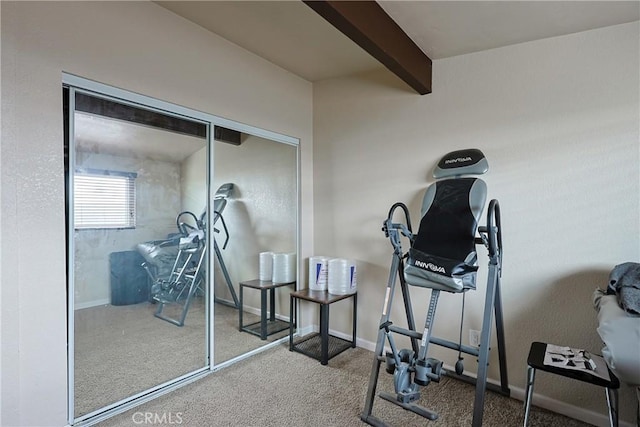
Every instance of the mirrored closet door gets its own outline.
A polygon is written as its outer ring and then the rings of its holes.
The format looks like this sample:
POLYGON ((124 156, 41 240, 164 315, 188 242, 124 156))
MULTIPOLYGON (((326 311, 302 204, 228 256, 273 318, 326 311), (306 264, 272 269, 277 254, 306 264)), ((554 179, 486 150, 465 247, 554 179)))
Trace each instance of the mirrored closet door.
POLYGON ((226 366, 289 338, 289 293, 297 288, 299 233, 299 184, 298 139, 65 74, 64 83, 68 271, 69 425, 97 421, 191 381, 219 367, 226 366), (273 252, 291 264, 286 286, 277 287, 264 310, 260 290, 243 286, 260 278, 260 253, 273 252), (270 319, 266 338, 254 330, 263 313, 270 319))
POLYGON ((207 329, 208 309, 207 299, 208 245, 208 124, 161 112, 143 106, 72 88, 66 90, 69 101, 68 216, 72 300, 73 346, 73 415, 78 419, 209 366, 207 329))

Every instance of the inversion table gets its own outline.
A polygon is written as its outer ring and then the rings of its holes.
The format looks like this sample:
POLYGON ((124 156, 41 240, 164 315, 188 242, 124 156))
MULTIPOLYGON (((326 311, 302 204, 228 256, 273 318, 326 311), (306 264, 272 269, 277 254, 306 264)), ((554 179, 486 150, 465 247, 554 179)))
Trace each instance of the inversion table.
POLYGON ((502 254, 502 240, 499 203, 492 199, 488 206, 486 226, 477 227, 486 202, 486 184, 481 179, 463 176, 483 174, 489 169, 487 161, 481 150, 470 149, 450 152, 440 160, 433 173, 437 181, 428 187, 423 199, 419 232, 412 233, 408 207, 401 203, 395 203, 382 227, 394 249, 367 394, 361 419, 372 426, 387 426, 384 421, 372 414, 381 363, 385 363, 386 371, 394 376, 394 393, 380 392, 378 397, 431 420, 437 419, 439 414, 415 403, 420 397, 420 387, 428 385, 431 381, 438 382, 445 373, 475 384, 475 398, 473 408, 473 426, 481 426, 486 388, 508 396, 510 392, 507 377, 500 285, 502 254), (441 291, 460 294, 476 289, 477 261, 476 245, 482 245, 488 250, 489 264, 482 327, 479 347, 472 347, 437 337, 432 334, 438 299, 441 291), (460 356, 454 372, 445 372, 442 362, 427 355, 430 343, 478 357, 477 379, 465 375, 460 356), (418 330, 414 321, 412 304, 408 285, 432 290, 424 327, 418 330), (500 378, 500 387, 487 383, 490 338, 494 316, 495 320, 500 378), (390 317, 397 279, 399 279, 407 322, 406 328, 394 325, 390 317), (395 343, 394 334, 410 338, 411 348, 398 350, 395 343), (405 223, 393 222, 394 213, 401 208, 405 217, 405 223), (403 252, 402 243, 406 239, 410 243, 408 253, 403 252), (386 342, 391 350, 385 352, 386 342))

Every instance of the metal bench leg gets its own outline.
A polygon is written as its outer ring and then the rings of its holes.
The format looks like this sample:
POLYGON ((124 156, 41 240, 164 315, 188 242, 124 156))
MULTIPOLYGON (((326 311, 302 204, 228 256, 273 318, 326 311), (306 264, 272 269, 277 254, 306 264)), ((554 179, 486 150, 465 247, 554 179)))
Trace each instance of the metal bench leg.
POLYGON ((606 394, 608 406, 610 426, 613 427, 618 427, 618 390, 616 389, 606 388, 606 394))
POLYGON ((533 391, 534 382, 535 378, 535 368, 529 366, 527 372, 527 380, 525 398, 525 410, 524 421, 523 426, 526 427, 528 424, 531 403, 533 391))

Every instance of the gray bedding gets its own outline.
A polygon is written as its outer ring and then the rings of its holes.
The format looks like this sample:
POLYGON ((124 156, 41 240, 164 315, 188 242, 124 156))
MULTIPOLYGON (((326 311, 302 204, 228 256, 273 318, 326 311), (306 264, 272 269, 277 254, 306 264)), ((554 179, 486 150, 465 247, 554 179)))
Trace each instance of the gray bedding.
POLYGON ((640 315, 640 263, 628 262, 614 267, 609 276, 609 284, 607 290, 607 294, 613 294, 617 295, 618 303, 622 309, 631 314, 640 315))

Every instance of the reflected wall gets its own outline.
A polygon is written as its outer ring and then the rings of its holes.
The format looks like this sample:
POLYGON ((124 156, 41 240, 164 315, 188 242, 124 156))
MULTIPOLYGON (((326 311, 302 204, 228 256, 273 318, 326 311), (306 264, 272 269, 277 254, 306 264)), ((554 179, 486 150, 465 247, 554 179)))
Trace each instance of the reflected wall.
MULTIPOLYGON (((297 253, 297 214, 298 192, 297 165, 297 146, 268 139, 242 132, 238 145, 218 140, 214 141, 213 191, 228 183, 233 184, 233 190, 221 214, 226 226, 226 230, 217 221, 214 233, 220 252, 220 258, 216 258, 214 268, 215 315, 214 326, 215 363, 220 363, 261 347, 266 343, 258 337, 239 331, 237 307, 228 308, 237 302, 230 290, 232 286, 237 297, 240 282, 259 278, 259 254, 266 251, 290 253, 297 253)), ((194 209, 205 187, 199 186, 196 172, 207 150, 201 150, 184 160, 181 185, 182 204, 185 208, 194 209)), ((244 324, 257 320, 260 313, 260 292, 245 289, 243 306, 244 324)), ((287 287, 276 291, 275 317, 285 320, 289 317, 289 292, 293 287, 287 287)), ((286 335, 288 330, 269 336, 267 341, 271 342, 286 335)))
MULTIPOLYGON (((221 253, 232 281, 237 284, 259 278, 259 254, 266 251, 292 253, 297 253, 297 203, 298 198, 297 179, 297 146, 279 142, 243 133, 240 146, 216 141, 214 145, 214 187, 230 182, 234 184, 234 194, 226 208, 224 217, 231 237, 227 246, 221 253)), ((216 315, 214 342, 216 364, 260 347, 266 343, 258 337, 245 332, 229 335, 225 333, 226 323, 224 316, 216 315)), ((243 293, 243 326, 258 321, 260 312, 260 291, 245 287, 243 293)), ((289 286, 275 289, 275 318, 285 320, 289 319, 289 293, 293 288, 289 286)), ((215 274, 215 289, 217 298, 228 299, 229 295, 224 286, 224 277, 217 262, 215 274)), ((286 336, 288 329, 268 336, 267 343, 286 336)), ((216 313, 220 313, 225 309, 216 303, 216 313)))

